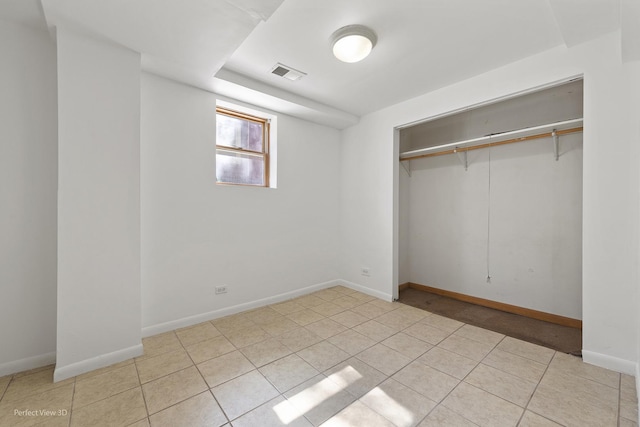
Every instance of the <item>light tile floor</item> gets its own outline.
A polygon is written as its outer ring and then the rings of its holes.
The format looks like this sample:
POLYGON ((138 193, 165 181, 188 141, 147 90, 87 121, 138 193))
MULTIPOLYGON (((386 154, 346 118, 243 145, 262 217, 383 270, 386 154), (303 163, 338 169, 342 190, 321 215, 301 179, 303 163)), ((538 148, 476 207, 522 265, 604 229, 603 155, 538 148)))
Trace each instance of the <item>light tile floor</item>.
POLYGON ((604 426, 638 427, 638 414, 635 378, 583 363, 577 358, 397 303, 388 303, 344 287, 334 287, 295 299, 144 339, 144 356, 53 384, 51 366, 0 378, 0 426, 168 426, 172 427, 225 426, 401 426, 604 426))

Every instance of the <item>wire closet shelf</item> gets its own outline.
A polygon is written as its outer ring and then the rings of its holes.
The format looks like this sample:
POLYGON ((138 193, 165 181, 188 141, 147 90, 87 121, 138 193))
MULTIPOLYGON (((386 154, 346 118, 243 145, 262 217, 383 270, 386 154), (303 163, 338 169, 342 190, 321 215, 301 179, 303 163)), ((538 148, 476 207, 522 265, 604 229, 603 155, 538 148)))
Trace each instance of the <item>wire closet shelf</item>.
POLYGON ((542 125, 498 133, 476 138, 423 148, 404 152, 400 154, 400 161, 404 161, 434 156, 466 152, 472 150, 507 144, 551 137, 554 141, 555 157, 557 161, 559 157, 558 146, 558 137, 560 136, 583 131, 583 117, 569 120, 550 123, 542 125))

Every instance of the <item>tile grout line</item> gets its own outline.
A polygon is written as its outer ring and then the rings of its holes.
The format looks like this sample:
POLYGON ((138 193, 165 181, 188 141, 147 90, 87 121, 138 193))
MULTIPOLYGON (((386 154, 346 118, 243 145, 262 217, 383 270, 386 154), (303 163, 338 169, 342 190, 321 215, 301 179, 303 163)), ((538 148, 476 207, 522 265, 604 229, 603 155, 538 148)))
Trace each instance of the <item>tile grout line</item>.
POLYGON ((69 410, 69 416, 68 427, 71 427, 74 410, 73 409, 73 404, 75 399, 75 395, 77 382, 77 375, 74 379, 73 386, 71 404, 69 410))
MULTIPOLYGON (((141 387, 140 383, 139 385, 129 388, 125 390, 122 390, 108 396, 92 402, 83 406, 79 408, 77 408, 77 410, 84 409, 89 407, 100 402, 102 402, 111 398, 125 393, 135 389, 136 388, 141 387)), ((143 395, 143 401, 144 399, 144 393, 143 395)), ((146 406, 146 401, 145 403, 145 408, 146 406)), ((137 422, 141 420, 136 421, 137 422)), ((75 385, 74 388, 75 390, 75 385)), ((142 389, 141 392, 142 394, 142 389)))
MULTIPOLYGON (((193 367, 195 367, 199 374, 201 375, 199 371, 195 365, 194 365, 183 368, 182 368, 161 377, 155 378, 157 379, 152 380, 140 385, 141 388, 145 385, 149 384, 156 381, 167 377, 174 374, 185 371, 193 367)), ((190 396, 184 399, 174 403, 167 407, 175 406, 176 404, 181 403, 188 399, 204 392, 204 391, 200 392, 199 392, 192 396, 190 396)), ((162 410, 155 412, 151 415, 147 410, 148 416, 154 415, 167 408, 164 408, 162 410)), ((205 380, 205 385, 209 388, 205 380)), ((145 402, 146 404, 146 400, 145 398, 145 402)))
MULTIPOLYGON (((204 382, 204 383, 207 388, 206 392, 199 393, 184 400, 161 410, 158 413, 201 394, 208 392, 212 397, 214 401, 218 407, 221 411, 226 420, 225 424, 230 423, 229 417, 220 403, 214 394, 212 389, 204 377, 198 366, 195 362, 182 341, 176 333, 178 340, 192 362, 198 373, 204 382)), ((215 326, 212 321, 207 321, 224 337, 228 342, 228 338, 217 328, 215 326)), ((237 350, 234 344, 229 341, 233 347, 237 350)), ((204 361, 200 363, 207 362, 204 361)))
MULTIPOLYGON (((241 417, 257 408, 253 408, 244 413, 241 414, 232 420, 218 400, 215 395, 213 391, 213 387, 209 387, 208 383, 200 371, 200 370, 194 362, 194 365, 208 388, 208 391, 212 396, 214 400, 222 412, 226 419, 228 424, 232 425, 232 421, 237 419, 241 417)), ((250 364, 255 368, 248 372, 239 375, 235 377, 216 385, 215 387, 225 384, 233 380, 249 373, 255 371, 263 377, 267 381, 271 384, 267 378, 260 372, 258 367, 242 352, 240 348, 239 348, 229 340, 227 336, 221 331, 220 331, 231 344, 235 349, 234 351, 240 352, 244 358, 248 360, 250 364)), ((253 344, 257 344, 267 340, 264 340, 253 344)), ((280 392, 272 385, 276 391, 280 392)), ((191 359, 191 355, 187 353, 191 359)), ((216 358, 214 358, 207 360, 212 360, 216 358)), ((231 352, 226 353, 224 354, 228 354, 231 352)), ((262 406, 261 404, 257 407, 262 406)), ((284 315, 278 313, 282 316, 284 315)), ((259 326, 256 324, 257 328, 259 326)), ((207 362, 204 361, 200 363, 207 362)), ((244 346, 247 347, 249 346, 244 346)))
MULTIPOLYGON (((289 401, 289 399, 275 387, 275 385, 265 376, 264 375, 254 363, 249 360, 256 369, 255 369, 273 388, 278 392, 278 396, 281 397, 287 401, 289 401)), ((356 357, 356 355, 349 355, 351 354, 344 352, 350 356, 346 359, 341 361, 333 365, 322 371, 317 371, 320 373, 317 375, 322 375, 325 379, 329 379, 328 376, 324 373, 331 369, 348 359, 352 357, 356 357)), ((293 352, 287 355, 274 360, 262 366, 265 366, 275 362, 291 355, 292 354, 294 354, 299 357, 304 361, 307 363, 309 363, 297 353, 305 348, 298 350, 298 352, 293 352)), ((233 419, 236 420, 239 418, 256 409, 257 408, 253 408, 235 418, 233 419)), ((321 313, 319 313, 311 309, 311 310, 320 315, 323 316, 323 319, 317 321, 321 321, 326 319, 330 319, 330 316, 327 316, 321 313)), ((333 336, 334 336, 339 334, 335 334, 327 338, 323 338, 320 342, 316 343, 317 344, 318 344, 324 341, 330 343, 328 344, 332 344, 327 340, 333 336)), ((300 384, 304 383, 304 381, 299 384, 295 385, 288 390, 290 390, 294 388, 299 386, 300 384)), ((359 398, 355 396, 351 395, 354 399, 354 402, 359 400, 359 398)), ((306 330, 311 333, 313 333, 314 332, 307 330, 305 326, 299 325, 302 328, 306 330)), ((304 418, 311 423, 311 422, 306 415, 303 415, 304 418)), ((332 416, 336 415, 338 413, 344 409, 344 408, 339 410, 336 414, 332 414, 332 416)), ((377 342, 372 345, 372 346, 382 342, 378 341, 377 342)), ((367 362, 362 361, 360 361, 368 366, 371 366, 365 363, 367 362)), ((370 367, 373 369, 379 372, 376 368, 370 367)), ((346 309, 341 312, 343 312, 348 310, 350 309, 346 309)), ((316 344, 314 344, 310 346, 304 347, 307 348, 316 344)), ((348 331, 352 328, 347 328, 348 331)), ((257 406, 259 407, 265 404, 263 403, 264 404, 257 406)), ((277 339, 277 335, 276 337, 271 337, 277 339)), ((242 351, 239 348, 238 351, 242 351)), ((387 376, 387 379, 391 377, 387 376)), ((362 305, 366 303, 366 302, 362 304, 359 305, 362 305)), ((386 314, 387 313, 383 313, 382 315, 386 314)), ((383 373, 382 373, 380 374, 387 375, 383 373)), ((318 369, 314 367, 314 369, 316 369, 317 370, 318 369)), ((326 302, 330 302, 332 301, 328 301, 326 302)), ((241 352, 243 355, 245 354, 241 352)), ((343 351, 345 350, 340 349, 343 351)), ((312 366, 313 368, 313 365, 309 365, 312 366)), ((316 322, 311 322, 314 323, 316 322)), ((345 332, 347 331, 342 331, 345 332)), ((275 399, 276 397, 273 398, 275 399)))
POLYGON ((227 421, 226 422, 223 426, 227 424, 232 425, 231 422, 229 415, 226 412, 214 394, 212 389, 210 387, 207 391, 212 397, 217 406, 221 409, 220 410, 227 421))
POLYGON ((621 410, 621 403, 622 391, 621 393, 622 385, 622 375, 619 375, 618 388, 618 395, 617 416, 617 426, 620 427, 621 415, 620 416, 621 410))
MULTIPOLYGON (((43 390, 45 391, 31 392, 19 398, 17 398, 12 401, 16 404, 24 399, 45 394, 64 387, 65 386, 60 383, 74 379, 74 385, 75 383, 75 377, 69 377, 71 378, 54 383, 53 381, 48 384, 59 384, 59 385, 43 390)), ((40 373, 49 369, 41 369, 35 368, 39 370, 26 375, 15 378, 15 374, 16 375, 21 373, 12 374, 12 378, 8 384, 4 394, 3 393, 2 399, 3 403, 11 402, 3 399, 6 398, 6 393, 9 389, 9 385, 13 384, 16 380, 40 373)), ((28 372, 27 370, 22 372, 28 372)))
MULTIPOLYGON (((279 395, 261 404, 254 408, 252 408, 234 418, 233 420, 228 416, 222 407, 218 402, 216 398, 216 400, 223 412, 227 418, 228 422, 232 424, 232 422, 238 419, 256 409, 279 396, 281 396, 287 400, 280 391, 276 388, 274 384, 260 372, 258 367, 250 360, 247 358, 252 365, 255 366, 253 370, 234 378, 238 378, 243 375, 245 375, 253 371, 255 371, 260 375, 275 389, 278 394, 279 395)), ((215 396, 210 388, 210 390, 215 400, 215 396)), ((225 381, 225 383, 231 381, 231 380, 225 381)), ((225 384, 222 383, 218 385, 225 384)), ((281 359, 275 359, 280 360, 281 359)))
MULTIPOLYGON (((395 374, 399 372, 407 366, 421 357, 426 354, 430 349, 412 359, 407 365, 405 365, 393 373, 389 375, 385 374, 387 373, 382 372, 368 364, 366 361, 359 359, 361 362, 386 376, 386 378, 381 381, 369 390, 369 392, 381 384, 386 382, 390 380, 397 382, 408 389, 422 396, 431 401, 433 400, 425 396, 408 386, 392 378, 395 374)), ((380 344, 392 350, 398 351, 388 346, 382 343, 395 335, 399 334, 409 327, 419 322, 417 321, 410 325, 405 328, 386 338, 367 348, 353 356, 357 358, 357 355, 378 344, 380 344)), ((394 422, 365 403, 361 400, 368 392, 363 395, 359 397, 356 397, 356 401, 361 403, 391 423, 395 424, 394 422)), ((436 405, 423 417, 419 421, 416 425, 418 425, 440 404, 436 401, 436 405)), ((429 345, 431 344, 418 339, 419 338, 412 337, 416 339, 429 345)), ((397 352, 404 356, 409 357, 399 351, 397 352)), ((410 337, 410 335, 404 334, 410 337)))
POLYGON ((145 404, 146 419, 149 420, 149 425, 150 423, 149 416, 150 418, 150 416, 147 403, 147 400, 143 389, 137 364, 135 358, 134 361, 134 365, 138 379, 138 381, 140 389, 140 393, 142 394, 144 404, 145 404))
MULTIPOLYGON (((527 379, 514 374, 512 374, 501 369, 483 363, 486 358, 495 350, 498 349, 498 345, 508 337, 506 334, 492 349, 465 377, 461 382, 465 380, 480 364, 490 367, 499 371, 506 374, 511 375, 515 377, 520 379, 527 380, 527 379)), ((480 387, 474 386, 498 398, 515 405, 523 408, 523 416, 536 388, 540 381, 539 379, 536 383, 536 387, 529 398, 525 406, 521 406, 507 400, 502 397, 495 394, 489 391, 485 390, 480 387)), ((512 355, 528 360, 536 361, 510 352, 500 349, 498 350, 504 351, 512 355)), ((548 363, 545 369, 545 374, 548 367, 548 363)), ((541 377, 541 379, 544 375, 544 372, 541 377)), ((467 383, 468 384, 473 386, 473 384, 467 383)), ((522 415, 520 419, 521 421, 522 415)))
POLYGON ((550 421, 556 422, 543 415, 529 409, 529 406, 541 382, 544 378, 548 370, 553 359, 558 352, 554 349, 554 354, 546 365, 545 369, 539 380, 538 380, 534 389, 529 398, 525 407, 524 406, 524 411, 521 417, 519 422, 521 421, 527 411, 534 413, 550 421))
MULTIPOLYGON (((182 348, 190 359, 192 363, 192 365, 178 370, 154 379, 144 384, 148 384, 157 380, 168 377, 170 375, 190 369, 191 367, 195 367, 198 373, 202 379, 207 389, 201 392, 195 394, 172 404, 150 415, 147 405, 146 398, 143 391, 143 397, 145 401, 145 405, 147 412, 147 418, 149 418, 172 407, 176 406, 192 398, 208 392, 210 393, 223 413, 223 414, 229 423, 229 420, 226 414, 216 399, 199 369, 186 349, 182 341, 179 337, 175 330, 171 331, 176 335, 176 337, 182 348)), ((143 384, 141 382, 141 389, 143 384)), ((167 352, 166 354, 171 352, 167 352)))
MULTIPOLYGON (((145 406, 147 410, 147 419, 151 420, 150 419, 151 415, 155 415, 166 410, 170 408, 178 405, 192 398, 208 392, 211 394, 214 400, 222 412, 226 419, 228 424, 229 419, 213 393, 206 380, 202 375, 199 368, 186 349, 186 348, 176 332, 177 330, 172 331, 176 336, 182 348, 190 359, 193 365, 178 370, 154 379, 144 384, 148 384, 152 382, 166 377, 175 373, 179 372, 195 367, 198 373, 202 379, 207 389, 194 395, 188 397, 184 399, 174 403, 158 411, 153 414, 150 414, 148 408, 146 401, 146 397, 143 392, 143 396, 145 401, 145 406)), ((172 351, 161 354, 157 355, 158 356, 172 352, 172 351)), ((202 323, 211 323, 211 321, 201 322, 202 323)), ((143 360, 148 360, 147 358, 143 360)), ((212 360, 211 358, 207 360, 212 360)), ((141 382, 141 387, 143 385, 141 382)), ((203 340, 202 342, 207 340, 203 340)), ((204 361, 200 363, 204 363, 204 361)), ((177 351, 179 350, 172 350, 177 351)))
MULTIPOLYGON (((520 408, 523 408, 523 412, 520 417, 517 424, 518 426, 528 409, 528 407, 539 385, 547 371, 553 358, 553 355, 552 357, 546 365, 545 369, 539 380, 537 381, 533 391, 529 397, 525 406, 520 408)), ((502 369, 494 368, 490 365, 484 365, 491 367, 500 371, 507 374, 512 375, 518 378, 522 379, 527 380, 527 379, 514 374, 510 374, 510 373, 503 370, 502 369)), ((536 361, 514 353, 509 352, 505 350, 499 349, 500 350, 513 355, 521 358, 524 359, 536 362, 536 361)), ((503 398, 492 393, 481 388, 484 391, 510 403, 514 402, 510 402, 503 398)), ((505 337, 497 344, 496 345, 492 351, 496 349, 499 344, 507 338, 509 338, 510 337, 505 335, 505 337)), ((530 411, 550 421, 554 422, 556 421, 550 420, 548 418, 537 413, 533 411, 530 411)), ((479 364, 481 364, 487 356, 488 357, 491 352, 487 354, 479 364)), ((552 350, 554 351, 554 357, 557 352, 556 350, 552 350)), ((516 405, 517 406, 521 407, 519 406, 521 405, 516 405)))
MULTIPOLYGON (((72 396, 71 405, 69 408, 69 418, 67 423, 67 427, 70 427, 71 425, 72 412, 73 400, 75 393, 75 389, 76 377, 73 377, 74 380, 72 384, 73 384, 72 396)), ((32 426, 35 427, 40 427, 38 426, 46 427, 46 423, 49 421, 44 421, 36 423, 32 426)))
POLYGON ((6 394, 7 391, 14 380, 15 376, 15 374, 11 374, 8 382, 5 388, 0 396, 0 401, 1 403, 3 399, 6 394))
MULTIPOLYGON (((449 376, 457 380, 459 381, 453 389, 443 397, 440 401, 436 402, 436 405, 422 418, 421 423, 425 419, 437 408, 442 405, 445 409, 447 407, 442 404, 444 401, 459 385, 463 380, 463 379, 458 380, 458 378, 454 377, 451 375, 438 369, 438 368, 427 365, 420 361, 418 359, 430 351, 434 348, 438 347, 438 345, 451 336, 456 332, 466 325, 463 321, 462 324, 451 332, 444 338, 437 343, 436 344, 432 344, 428 342, 422 340, 417 337, 413 337, 432 346, 432 348, 426 351, 426 352, 412 360, 409 364, 415 362, 421 363, 422 364, 441 373, 449 376)), ((449 332, 435 325, 427 324, 432 327, 447 333, 449 332)), ((416 390, 406 385, 405 386, 422 396, 430 400, 427 396, 425 396, 416 390)), ((420 323, 422 319, 414 323, 406 328, 399 332, 401 332, 414 325, 420 323)), ((463 416, 459 414, 463 419, 470 421, 475 424, 470 420, 463 416)), ((437 313, 432 313, 426 310, 422 310, 430 313, 431 316, 437 313)), ((459 354, 455 352, 451 352, 455 354, 459 354)), ((457 412, 453 411, 452 412, 457 414, 457 412)), ((392 379, 392 376, 388 377, 392 379)), ((475 365, 477 366, 480 362, 475 365)), ((467 356, 459 355, 465 357, 467 356)), ((409 365, 405 365, 405 367, 407 366, 409 365)))
MULTIPOLYGON (((438 402, 437 406, 432 409, 429 413, 436 409, 437 407, 441 405, 445 408, 455 413, 460 416, 464 419, 474 424, 477 424, 465 416, 443 404, 446 399, 450 396, 453 391, 457 389, 463 382, 473 387, 475 387, 471 384, 465 382, 465 380, 488 356, 506 337, 505 335, 501 340, 496 343, 492 348, 481 360, 477 362, 473 369, 470 370, 463 378, 459 380, 458 384, 454 387, 438 402)), ((481 388, 477 387, 477 388, 491 395, 507 402, 512 403, 507 401, 499 396, 497 396, 490 392, 481 388)), ((467 323, 461 322, 464 324, 458 328, 447 337, 448 338, 463 327, 467 323)), ((456 352, 451 352, 462 356, 467 357, 456 352)), ((444 341, 446 338, 440 341, 440 342, 444 341)), ((436 368, 432 368, 442 372, 436 368)))
MULTIPOLYGON (((499 350, 514 356, 517 356, 524 359, 541 364, 549 365, 554 356, 557 351, 552 349, 551 348, 528 342, 529 341, 520 340, 520 341, 536 346, 553 351, 553 354, 549 360, 549 361, 544 363, 526 356, 524 355, 518 354, 508 350, 501 348, 497 350, 499 350)), ((508 338, 519 340, 519 339, 511 337, 507 335, 505 335, 505 339, 508 338)), ((562 353, 565 354, 567 353, 562 353)))

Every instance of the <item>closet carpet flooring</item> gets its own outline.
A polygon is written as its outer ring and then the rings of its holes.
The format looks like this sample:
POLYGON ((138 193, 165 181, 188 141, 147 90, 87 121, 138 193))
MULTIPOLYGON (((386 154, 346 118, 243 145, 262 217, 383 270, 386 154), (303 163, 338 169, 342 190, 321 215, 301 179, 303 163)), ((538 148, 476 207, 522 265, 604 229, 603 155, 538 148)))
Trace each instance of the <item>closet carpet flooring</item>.
POLYGON ((577 356, 581 356, 582 340, 582 330, 559 325, 473 304, 434 294, 426 291, 409 288, 400 291, 399 302, 472 325, 493 331, 525 341, 577 356))

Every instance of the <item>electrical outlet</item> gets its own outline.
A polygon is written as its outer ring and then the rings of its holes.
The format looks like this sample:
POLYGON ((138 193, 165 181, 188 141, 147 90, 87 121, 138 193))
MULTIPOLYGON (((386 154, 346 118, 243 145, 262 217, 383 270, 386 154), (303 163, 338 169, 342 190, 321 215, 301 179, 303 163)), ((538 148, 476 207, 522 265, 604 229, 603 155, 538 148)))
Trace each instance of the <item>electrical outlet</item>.
POLYGON ((369 267, 361 267, 361 275, 366 276, 370 276, 370 271, 369 267))
POLYGON ((226 285, 224 286, 219 286, 215 287, 215 294, 223 294, 227 293, 227 287, 226 285))

